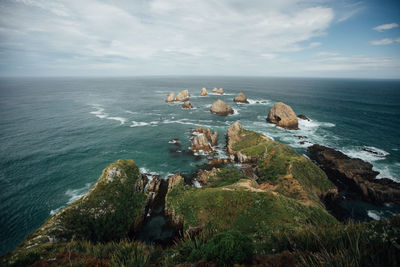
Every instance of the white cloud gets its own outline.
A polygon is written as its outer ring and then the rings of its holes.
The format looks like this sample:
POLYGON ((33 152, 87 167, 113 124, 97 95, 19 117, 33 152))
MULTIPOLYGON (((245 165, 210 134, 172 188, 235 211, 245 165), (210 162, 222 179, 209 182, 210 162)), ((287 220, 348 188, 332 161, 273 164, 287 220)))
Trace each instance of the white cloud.
POLYGON ((221 62, 238 61, 264 54, 263 58, 276 59, 275 54, 283 52, 294 52, 312 48, 322 44, 312 39, 324 34, 334 19, 334 10, 316 3, 299 0, 277 0, 269 1, 257 0, 245 3, 237 0, 222 0, 217 2, 212 0, 187 0, 183 2, 176 0, 125 1, 75 0, 13 0, 0 3, 0 29, 0 49, 16 51, 8 54, 8 61, 26 67, 36 64, 35 70, 39 70, 39 62, 41 67, 54 69, 56 64, 72 64, 77 70, 98 64, 102 66, 109 64, 114 68, 119 62, 123 67, 131 66, 131 69, 145 69, 145 65, 162 73, 167 68, 178 72, 189 69, 185 65, 191 65, 194 61, 207 67, 212 67, 221 62))
POLYGON ((316 56, 320 57, 327 56, 336 56, 340 54, 339 52, 333 51, 324 51, 316 53, 316 56))
POLYGON ((385 38, 380 40, 374 40, 369 42, 373 45, 386 45, 394 43, 400 43, 400 38, 395 39, 389 38, 385 38))
POLYGON ((399 27, 400 26, 396 23, 392 23, 388 24, 385 24, 374 27, 373 30, 379 31, 380 32, 384 32, 382 31, 388 30, 399 27))

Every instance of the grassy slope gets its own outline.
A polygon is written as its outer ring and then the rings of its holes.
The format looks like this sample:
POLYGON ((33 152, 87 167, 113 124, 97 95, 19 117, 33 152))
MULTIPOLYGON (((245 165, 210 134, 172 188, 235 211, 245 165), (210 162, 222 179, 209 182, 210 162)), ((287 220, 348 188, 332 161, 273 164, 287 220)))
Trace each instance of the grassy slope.
POLYGON ((131 160, 119 160, 103 170, 102 174, 97 183, 93 185, 87 195, 62 209, 58 214, 50 218, 40 227, 34 232, 28 236, 25 242, 20 245, 14 253, 14 258, 18 258, 19 253, 25 254, 30 250, 35 252, 36 248, 40 250, 57 246, 54 242, 74 240, 90 240, 94 242, 105 242, 113 240, 118 240, 126 236, 132 224, 141 219, 145 206, 147 198, 140 188, 141 178, 137 165, 131 160), (112 180, 108 180, 110 172, 114 173, 112 180))
POLYGON ((257 168, 259 179, 259 183, 265 183, 274 186, 277 192, 294 199, 310 204, 317 205, 321 204, 318 197, 321 193, 336 188, 329 180, 324 172, 312 162, 289 147, 278 142, 272 141, 258 133, 242 129, 239 135, 240 139, 232 145, 232 149, 237 152, 240 152, 248 156, 258 157, 257 168))

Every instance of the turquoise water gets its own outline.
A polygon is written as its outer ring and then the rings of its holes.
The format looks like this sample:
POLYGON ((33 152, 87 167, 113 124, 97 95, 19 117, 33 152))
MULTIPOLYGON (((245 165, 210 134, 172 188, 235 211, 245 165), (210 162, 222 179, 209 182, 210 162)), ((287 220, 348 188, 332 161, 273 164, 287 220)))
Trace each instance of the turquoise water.
MULTIPOLYGON (((303 153, 309 143, 301 145, 295 135, 307 136, 306 140, 336 148, 353 157, 359 157, 372 163, 375 169, 381 172, 380 176, 400 180, 400 81, 368 80, 232 77, 150 77, 146 78, 48 78, 0 79, 0 196, 0 254, 10 251, 49 216, 87 192, 90 186, 95 183, 104 167, 118 159, 125 158, 134 159, 143 171, 160 173, 163 177, 175 172, 189 173, 204 161, 205 157, 195 157, 188 153, 170 153, 177 148, 169 140, 177 138, 181 141, 183 151, 188 149, 190 130, 199 125, 210 127, 219 132, 220 155, 223 156, 224 134, 231 123, 239 121, 247 128, 258 131, 303 153), (313 120, 309 122, 300 120, 300 131, 290 131, 279 128, 265 122, 269 108, 277 101, 282 101, 292 106, 296 113, 306 115, 313 120), (195 110, 183 110, 178 103, 168 104, 164 102, 167 92, 177 92, 189 88, 195 110), (234 107, 235 115, 222 117, 209 113, 209 105, 219 97, 234 107), (199 97, 201 87, 208 87, 209 93, 213 87, 222 87, 227 94, 199 97), (237 92, 243 92, 250 100, 250 105, 236 104, 231 100, 237 92), (266 104, 255 103, 266 100, 266 104)), ((377 218, 391 213, 386 208, 355 204, 367 216, 377 218)))

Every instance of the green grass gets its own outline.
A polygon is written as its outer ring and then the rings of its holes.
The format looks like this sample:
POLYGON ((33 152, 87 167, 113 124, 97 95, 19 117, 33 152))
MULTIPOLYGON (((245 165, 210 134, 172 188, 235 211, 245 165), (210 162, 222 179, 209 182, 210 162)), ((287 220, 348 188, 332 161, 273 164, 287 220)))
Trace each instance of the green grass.
POLYGON ((245 178, 245 177, 238 169, 232 168, 223 168, 218 170, 218 172, 214 175, 210 176, 208 181, 209 185, 206 186, 209 187, 218 187, 230 185, 234 183, 235 183, 241 179, 245 178))
POLYGON ((290 228, 309 223, 314 224, 325 222, 329 223, 337 221, 321 207, 313 207, 304 205, 292 199, 270 192, 255 192, 238 189, 227 190, 223 188, 205 188, 199 189, 181 186, 174 188, 168 195, 166 206, 177 216, 183 216, 185 229, 196 226, 209 227, 222 231, 233 229, 238 230, 246 234, 262 235, 275 228, 290 228))

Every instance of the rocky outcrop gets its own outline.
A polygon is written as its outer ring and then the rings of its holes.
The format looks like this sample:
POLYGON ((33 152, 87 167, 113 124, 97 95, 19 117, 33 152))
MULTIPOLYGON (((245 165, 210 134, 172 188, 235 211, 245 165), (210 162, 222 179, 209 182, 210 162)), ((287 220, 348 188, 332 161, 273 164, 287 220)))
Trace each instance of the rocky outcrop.
POLYGON ((192 109, 193 107, 190 101, 187 101, 182 104, 182 108, 188 109, 192 109))
POLYGON ((238 93, 234 99, 235 102, 243 103, 248 104, 250 103, 248 102, 247 99, 243 93, 238 93))
POLYGON ((225 102, 221 100, 216 100, 212 105, 210 109, 212 113, 219 115, 221 115, 225 116, 231 114, 235 113, 234 112, 231 106, 226 103, 225 102))
POLYGON ((213 168, 210 170, 209 171, 200 169, 197 173, 196 176, 196 180, 203 186, 205 186, 209 184, 209 180, 211 176, 215 176, 217 174, 218 170, 217 168, 213 168))
POLYGON ((303 114, 299 114, 297 117, 304 120, 310 121, 310 120, 307 116, 303 114))
POLYGON ((213 133, 210 129, 207 129, 201 126, 199 126, 194 130, 192 131, 192 135, 193 135, 190 140, 191 146, 191 150, 195 152, 203 151, 206 152, 213 152, 213 151, 212 147, 216 145, 217 143, 218 138, 218 134, 215 130, 213 133))
POLYGON ((238 122, 235 122, 228 128, 226 137, 227 141, 227 153, 231 156, 231 160, 236 154, 236 152, 233 148, 233 145, 238 141, 241 139, 240 134, 243 129, 242 125, 238 122))
POLYGON ((218 90, 218 88, 214 88, 212 91, 212 92, 222 95, 224 94, 223 88, 219 88, 218 90))
POLYGON ((201 96, 208 96, 208 92, 207 92, 206 88, 202 88, 200 95, 201 96))
POLYGON ((190 97, 189 92, 188 90, 184 90, 180 92, 176 97, 175 101, 185 101, 189 100, 190 97))
POLYGON ((174 100, 174 92, 173 94, 172 92, 168 94, 166 99, 165 102, 173 102, 174 100))
POLYGON ((338 186, 340 190, 344 190, 350 193, 350 196, 356 198, 360 198, 366 201, 379 204, 387 202, 400 202, 400 183, 397 183, 389 179, 376 179, 376 177, 379 173, 373 170, 371 164, 360 159, 356 158, 351 158, 344 154, 331 148, 315 144, 307 149, 311 159, 315 160, 326 173, 330 180, 338 186))
POLYGON ((298 120, 295 113, 294 112, 291 107, 281 102, 278 102, 270 109, 267 120, 268 122, 273 123, 283 128, 291 129, 293 130, 298 129, 298 120))

